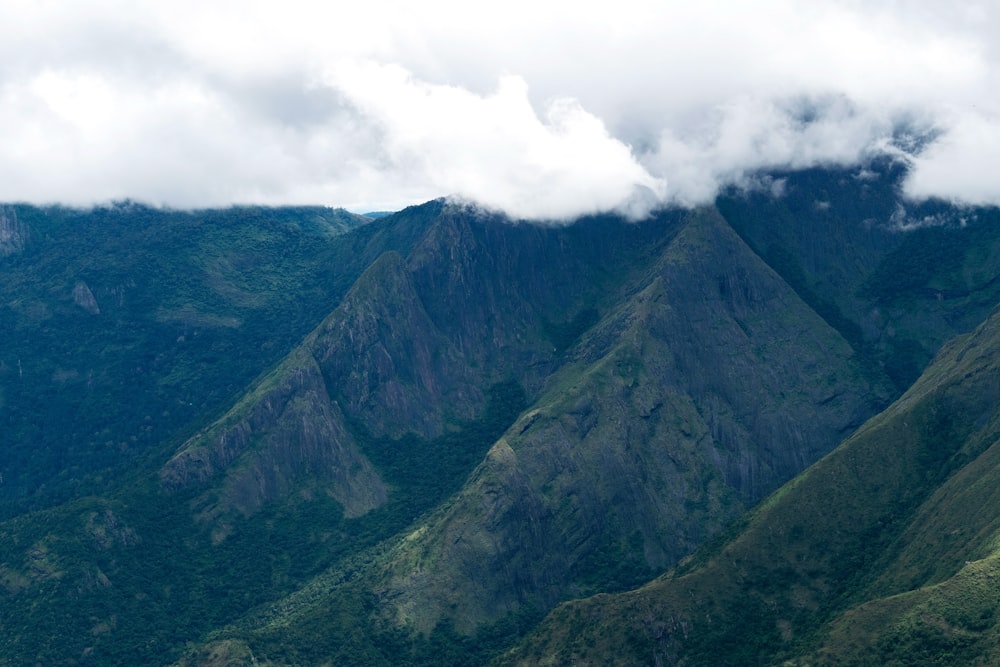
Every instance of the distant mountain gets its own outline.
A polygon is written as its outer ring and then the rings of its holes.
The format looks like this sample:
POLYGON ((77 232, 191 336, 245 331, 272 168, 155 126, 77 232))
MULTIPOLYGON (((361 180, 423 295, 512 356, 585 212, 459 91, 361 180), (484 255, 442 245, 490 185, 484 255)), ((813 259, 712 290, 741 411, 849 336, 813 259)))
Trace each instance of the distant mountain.
POLYGON ((18 205, 0 206, 0 315, 0 419, 3 425, 3 457, 0 461, 0 517, 28 509, 41 508, 82 493, 101 493, 115 486, 115 479, 188 427, 212 417, 263 369, 276 362, 329 310, 363 267, 352 269, 353 251, 334 242, 337 237, 369 221, 340 210, 321 208, 237 208, 196 212, 168 211, 124 202, 90 210, 18 205))
POLYGON ((1000 239, 1000 217, 996 208, 980 209, 955 207, 939 201, 915 203, 900 198, 892 186, 905 174, 900 164, 877 163, 859 171, 812 170, 770 175, 771 188, 781 190, 778 198, 769 191, 733 192, 719 198, 718 207, 735 230, 813 309, 848 340, 855 349, 885 370, 902 392, 918 377, 941 344, 956 332, 975 328, 1000 300, 1000 257, 994 255, 1000 239))
MULTIPOLYGON (((569 599, 632 589, 675 566, 706 542, 738 533, 743 513, 827 454, 897 397, 944 341, 984 320, 1000 298, 1000 239, 994 210, 967 211, 933 203, 915 208, 898 197, 899 169, 878 163, 865 169, 762 175, 760 192, 729 192, 712 207, 664 212, 638 224, 603 215, 562 226, 538 226, 441 199, 372 221, 327 209, 242 209, 184 214, 127 206, 88 212, 8 206, 5 237, 22 239, 0 264, 15 280, 4 291, 10 347, 0 348, 0 415, 15 426, 2 473, 19 484, 3 498, 7 519, 0 524, 0 663, 297 664, 466 664, 501 656, 548 612, 569 599), (24 385, 14 361, 31 353, 34 383, 24 385), (143 298, 111 299, 130 275, 143 298), (186 409, 170 408, 183 392, 186 409)), ((699 647, 652 648, 628 610, 608 614, 608 622, 566 625, 565 610, 619 602, 614 596, 560 607, 509 660, 606 660, 596 637, 583 651, 574 639, 605 631, 651 655, 699 661, 699 647)), ((707 633, 704 646, 731 639, 707 633)), ((696 560, 680 566, 694 578, 696 560)))

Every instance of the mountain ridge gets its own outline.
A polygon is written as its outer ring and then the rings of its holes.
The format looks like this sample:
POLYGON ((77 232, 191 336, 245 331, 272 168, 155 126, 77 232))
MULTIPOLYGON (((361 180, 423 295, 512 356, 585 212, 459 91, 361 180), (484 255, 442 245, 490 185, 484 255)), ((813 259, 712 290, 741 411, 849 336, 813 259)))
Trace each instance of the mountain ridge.
MULTIPOLYGON (((756 479, 743 459, 753 451, 748 443, 737 448, 732 462, 704 460, 694 447, 703 441, 751 442, 756 438, 717 400, 713 426, 681 387, 693 385, 704 397, 719 392, 748 397, 762 391, 686 380, 671 393, 642 368, 649 363, 677 365, 670 378, 698 378, 697 365, 718 368, 717 351, 702 349, 705 327, 719 327, 711 313, 726 312, 728 335, 747 340, 753 330, 785 330, 783 336, 760 335, 758 347, 739 354, 766 385, 777 381, 771 340, 783 341, 775 348, 817 333, 812 354, 817 366, 834 372, 829 390, 799 403, 788 401, 789 416, 764 417, 757 427, 771 439, 809 440, 781 425, 803 421, 791 416, 804 409, 812 416, 818 404, 837 424, 820 439, 830 447, 862 417, 836 414, 846 406, 871 404, 871 396, 860 400, 842 388, 866 376, 859 366, 853 372, 855 380, 835 379, 838 368, 855 355, 848 345, 819 319, 752 254, 714 212, 693 213, 665 247, 649 282, 614 313, 590 327, 572 349, 565 381, 557 380, 493 447, 460 492, 375 560, 361 587, 382 602, 369 624, 414 629, 430 637, 442 623, 462 634, 472 634, 522 613, 530 615, 582 590, 607 585, 611 570, 625 583, 639 581, 684 554, 735 516, 769 486, 803 468, 809 453, 757 465, 775 470, 756 479), (687 414, 687 449, 665 457, 643 444, 637 453, 611 452, 609 444, 629 441, 621 426, 661 422, 660 414, 687 414), (695 488, 714 476, 710 486, 691 497, 683 491, 678 499, 650 505, 653 485, 665 490, 675 484, 677 466, 687 469, 695 488), (667 546, 673 537, 656 535, 705 502, 702 519, 690 521, 685 546, 667 546), (660 328, 662 339, 686 339, 685 356, 677 357, 649 338, 647 330, 660 328), (590 439, 589 450, 567 443, 547 454, 556 443, 551 434, 578 430, 590 439), (782 308, 792 307, 796 314, 776 319, 765 303, 779 295, 782 308), (609 468, 610 456, 621 457, 603 480, 591 472, 609 468), (576 377, 594 377, 575 388, 561 386, 576 377), (629 491, 628 479, 654 478, 629 491), (602 418, 603 406, 628 406, 602 418), (699 258, 697 271, 685 263, 690 253, 699 258), (619 558, 619 563, 595 579, 587 580, 619 558), (617 506, 615 520, 597 518, 617 506), (733 267, 720 269, 719 257, 728 257, 733 267), (606 534, 593 532, 601 522, 608 525, 606 534), (642 525, 626 517, 650 516, 642 525), (703 324, 691 323, 704 310, 703 324), (748 272, 763 276, 748 282, 748 272), (822 361, 827 354, 837 362, 822 361)), ((296 611, 296 619, 255 631, 264 644, 274 646, 270 633, 305 625, 337 625, 319 605, 296 611)), ((674 436, 661 434, 651 442, 667 442, 674 436)), ((751 377, 753 373, 739 372, 732 377, 751 377)), ((636 436, 637 446, 649 436, 636 436)))
MULTIPOLYGON (((127 479, 111 474, 88 496, 0 522, 1 663, 141 660, 164 664, 269 664, 486 662, 514 645, 550 609, 573 598, 633 590, 669 568, 692 577, 707 557, 698 545, 734 535, 819 473, 808 472, 772 497, 767 494, 824 456, 897 396, 901 383, 926 355, 998 302, 996 211, 981 210, 963 226, 951 208, 937 227, 898 231, 896 175, 857 178, 848 170, 785 173, 785 197, 727 196, 716 207, 662 212, 642 223, 598 215, 561 228, 527 224, 465 205, 438 200, 339 231, 307 211, 235 211, 219 229, 191 214, 184 219, 203 235, 195 259, 160 257, 165 266, 198 265, 200 273, 172 272, 159 300, 140 304, 156 335, 133 339, 162 355, 208 332, 227 345, 251 339, 272 353, 208 344, 204 364, 236 364, 241 388, 185 426, 170 416, 174 440, 153 438, 127 479), (282 321, 296 302, 315 299, 314 316, 282 321), (280 249, 285 262, 255 264, 280 249)), ((6 300, 12 330, 96 326, 114 315, 119 327, 130 326, 112 289, 131 274, 112 263, 105 273, 66 273, 62 305, 47 305, 49 315, 6 300), (89 313, 71 295, 81 275, 101 313, 89 313)), ((805 579, 797 614, 766 627, 768 605, 734 619, 763 646, 788 634, 798 643, 829 592, 805 579)), ((32 237, 6 270, 56 260, 30 209, 17 209, 32 237)), ((198 366, 169 366, 152 355, 142 363, 147 378, 178 388, 195 377, 198 366)), ((147 210, 119 208, 98 214, 142 230, 147 210)), ((925 562, 901 546, 899 572, 927 578, 925 562)), ((892 533, 916 545, 936 534, 939 513, 926 511, 926 534, 892 533)), ((956 425, 928 418, 921 428, 959 439, 956 425)), ((8 348, 0 380, 9 384, 17 372, 8 348)), ((587 604, 559 606, 544 628, 587 604)), ((709 656, 711 640, 679 651, 709 656)), ((904 576, 878 585, 905 593, 904 576)), ((920 600, 935 605, 942 594, 931 591, 920 600)), ((744 581, 770 582, 764 570, 744 581)), ((842 654, 842 645, 808 649, 842 654)), ((135 354, 121 337, 119 354, 135 354)))

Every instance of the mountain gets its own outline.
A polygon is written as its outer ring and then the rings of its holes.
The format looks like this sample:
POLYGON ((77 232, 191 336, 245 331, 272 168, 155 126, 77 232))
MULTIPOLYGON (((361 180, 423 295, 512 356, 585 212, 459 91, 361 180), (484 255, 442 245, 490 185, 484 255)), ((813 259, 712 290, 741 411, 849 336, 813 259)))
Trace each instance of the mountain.
MULTIPOLYGON (((0 535, 0 663, 309 664, 480 664, 508 650, 548 612, 567 600, 640 587, 710 541, 738 533, 744 513, 825 455, 887 407, 944 341, 984 320, 999 299, 996 211, 909 204, 898 196, 899 170, 877 163, 865 169, 772 173, 766 189, 727 193, 711 208, 666 211, 638 224, 602 215, 563 225, 526 224, 466 205, 439 200, 373 220, 327 209, 244 209, 187 213, 158 211, 129 204, 87 212, 7 206, 5 271, 15 278, 4 298, 10 342, 3 352, 3 419, 14 426, 2 472, 19 484, 4 497, 0 535), (130 275, 144 295, 115 305, 113 287, 130 275), (13 363, 28 351, 37 367, 25 383, 13 363), (184 391, 186 410, 170 408, 184 391)), ((559 608, 518 655, 560 656, 559 608)), ((606 630, 624 631, 625 611, 606 630)))
POLYGON ((996 613, 998 563, 997 460, 1000 444, 1000 316, 995 314, 973 332, 950 343, 915 384, 888 409, 869 421, 841 446, 753 510, 742 527, 720 545, 703 550, 654 582, 628 593, 569 603, 556 610, 523 646, 500 661, 505 664, 763 664, 814 665, 995 664, 1000 654, 996 613))
POLYGON ((168 211, 126 202, 88 210, 10 205, 0 209, 0 386, 0 412, 4 433, 4 455, 0 465, 0 516, 46 507, 80 494, 105 492, 116 478, 185 428, 211 418, 266 367, 275 363, 323 316, 353 280, 349 256, 334 240, 368 221, 340 210, 320 208, 241 208, 196 212, 168 211), (331 280, 331 266, 340 267, 340 276, 331 280))
MULTIPOLYGON (((474 388, 505 377, 524 388, 530 405, 489 449, 458 491, 370 559, 350 585, 382 601, 366 625, 429 634, 441 626, 469 636, 583 593, 637 584, 691 551, 761 497, 827 451, 860 424, 888 392, 859 365, 850 346, 760 261, 714 211, 699 211, 637 225, 608 220, 559 229, 518 226, 445 213, 426 233, 436 254, 428 258, 419 242, 407 263, 395 252, 380 258, 306 344, 341 410, 364 420, 363 432, 392 435, 399 417, 420 426, 427 441, 440 436, 439 420, 475 398, 474 388), (568 285, 596 285, 606 269, 577 264, 586 254, 572 246, 598 248, 603 263, 630 248, 637 275, 620 274, 594 297, 567 289, 568 285), (561 311, 566 322, 580 304, 597 311, 562 356, 546 332, 545 318, 561 311), (383 359, 392 374, 367 382, 383 359), (448 306, 439 314, 421 304, 448 306), (440 256, 464 258, 461 263, 440 261, 440 256), (423 363, 437 358, 433 374, 423 363)), ((275 633, 273 621, 253 629, 263 637, 254 655, 294 646, 343 651, 342 661, 386 643, 373 634, 356 646, 343 646, 336 632, 304 641, 275 633)), ((323 599, 277 621, 296 632, 303 625, 330 628, 342 621, 342 607, 323 599)), ((232 440, 227 432, 192 442, 168 464, 163 477, 174 481, 205 448, 220 449, 232 440)), ((253 391, 259 405, 274 405, 270 392, 253 391)), ((288 662, 315 660, 292 650, 288 662)), ((252 463, 234 466, 240 474, 259 467, 252 463)), ((259 441, 266 448, 271 438, 265 425, 259 441)))

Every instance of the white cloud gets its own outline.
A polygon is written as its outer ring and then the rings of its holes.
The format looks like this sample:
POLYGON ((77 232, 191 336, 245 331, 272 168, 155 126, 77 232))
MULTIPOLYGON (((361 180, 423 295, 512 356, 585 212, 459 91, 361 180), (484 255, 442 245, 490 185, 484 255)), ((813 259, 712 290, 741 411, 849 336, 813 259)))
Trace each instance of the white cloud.
POLYGON ((958 113, 948 123, 948 131, 925 151, 912 160, 912 169, 905 185, 906 193, 913 198, 941 197, 961 203, 1000 205, 1000 190, 996 167, 1000 164, 1000 118, 994 115, 984 116, 973 110, 958 113))
POLYGON ((218 205, 232 202, 317 203, 389 209, 453 193, 524 217, 564 217, 601 209, 640 211, 654 201, 699 202, 758 168, 853 162, 882 144, 899 118, 914 117, 941 130, 938 142, 915 160, 908 191, 915 196, 937 195, 976 203, 999 200, 988 170, 998 149, 1000 21, 994 2, 780 0, 681 2, 558 3, 516 0, 485 5, 432 0, 423 3, 377 0, 351 6, 302 0, 223 2, 94 0, 83 4, 7 0, 0 9, 0 200, 84 202, 129 197, 176 206, 218 205))
POLYGON ((405 173, 448 194, 457 194, 518 217, 535 218, 560 218, 626 206, 638 190, 662 194, 663 183, 646 172, 625 144, 609 135, 603 123, 571 99, 554 99, 547 102, 541 119, 528 100, 526 83, 515 75, 502 77, 495 92, 481 96, 461 88, 416 81, 401 67, 370 64, 342 63, 329 75, 330 86, 341 91, 366 119, 382 130, 376 159, 384 171, 405 173))

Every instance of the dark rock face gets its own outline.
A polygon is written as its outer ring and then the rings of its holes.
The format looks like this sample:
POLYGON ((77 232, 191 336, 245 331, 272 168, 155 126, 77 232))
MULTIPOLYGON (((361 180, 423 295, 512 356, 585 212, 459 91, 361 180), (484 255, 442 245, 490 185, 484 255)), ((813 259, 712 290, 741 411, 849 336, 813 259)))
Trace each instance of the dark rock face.
MULTIPOLYGON (((561 360, 544 323, 569 321, 584 305, 607 297, 596 294, 614 254, 628 251, 622 242, 635 244, 661 232, 613 222, 610 234, 593 223, 588 232, 511 224, 488 214, 446 208, 428 223, 406 258, 394 249, 384 253, 363 273, 339 305, 269 379, 250 393, 221 422, 189 441, 160 474, 165 489, 217 484, 216 475, 226 480, 220 508, 240 508, 246 513, 288 491, 290 480, 312 476, 308 463, 298 463, 293 476, 270 481, 250 474, 261 466, 246 461, 276 456, 270 449, 279 444, 286 450, 300 438, 315 442, 306 425, 293 432, 281 422, 294 404, 301 413, 303 425, 317 419, 329 443, 348 442, 350 447, 319 456, 321 461, 340 460, 338 470, 349 471, 358 460, 361 472, 373 470, 357 449, 346 423, 360 425, 368 436, 398 438, 410 432, 428 440, 440 436, 449 424, 477 419, 486 405, 485 390, 493 384, 511 379, 537 393, 561 360), (230 474, 256 479, 256 500, 249 497, 250 483, 232 481, 230 474), (606 235, 612 242, 603 249, 593 235, 606 235)), ((385 499, 385 487, 375 476, 371 479, 340 476, 335 481, 345 499, 374 482, 375 488, 359 506, 371 507, 385 499)), ((309 462, 312 450, 309 445, 294 454, 309 462)), ((629 275, 619 267, 618 276, 629 275)))
POLYGON ((391 494, 351 438, 350 422, 376 436, 437 438, 454 421, 473 419, 483 410, 485 386, 513 376, 536 402, 492 449, 456 497, 391 552, 376 578, 378 598, 391 601, 379 611, 400 624, 428 633, 444 618, 465 633, 527 606, 544 610, 572 595, 638 583, 686 555, 766 494, 828 452, 887 400, 888 389, 863 370, 852 348, 747 247, 714 209, 634 227, 617 222, 563 229, 516 225, 484 215, 445 208, 405 256, 390 250, 373 263, 333 312, 274 376, 246 398, 223 423, 196 439, 162 471, 164 485, 221 484, 220 501, 201 514, 219 521, 229 508, 250 514, 264 502, 279 501, 297 478, 327 479, 350 515, 375 507, 391 494), (551 321, 569 322, 589 305, 596 313, 568 346, 553 344, 551 321), (625 256, 628 268, 610 269, 625 256))
POLYGON ((98 315, 101 311, 96 299, 93 293, 87 284, 81 281, 74 286, 72 293, 74 303, 92 315, 98 315))
POLYGON ((15 211, 12 207, 0 206, 0 257, 22 252, 29 238, 29 231, 26 225, 19 221, 15 211))
MULTIPOLYGON (((479 212, 444 207, 415 240, 406 258, 396 250, 385 251, 360 277, 338 306, 266 382, 250 393, 222 422, 192 439, 160 474, 165 488, 217 484, 216 474, 226 479, 221 506, 251 512, 262 502, 280 499, 289 488, 287 481, 256 478, 257 500, 250 499, 248 482, 234 482, 227 470, 233 467, 246 479, 247 458, 274 457, 269 449, 282 442, 285 450, 301 436, 308 444, 317 440, 303 427, 291 434, 281 421, 292 404, 311 411, 301 421, 319 420, 329 442, 348 443, 340 469, 349 471, 356 460, 362 471, 373 470, 356 448, 348 423, 363 428, 367 436, 397 438, 411 433, 428 440, 439 436, 451 425, 479 418, 486 404, 485 392, 491 385, 512 379, 537 395, 552 372, 565 360, 546 325, 572 323, 558 330, 562 347, 583 329, 572 318, 586 307, 615 300, 631 269, 619 266, 613 274, 608 271, 619 255, 646 253, 645 241, 654 245, 675 231, 675 221, 643 228, 610 220, 577 229, 519 225, 479 212), (603 295, 610 274, 614 291, 603 295)), ((338 477, 336 483, 346 499, 367 486, 372 479, 338 477)), ((380 480, 360 507, 372 507, 385 497, 385 487, 380 480)), ((311 477, 309 464, 299 464, 294 479, 311 477)), ((310 459, 310 444, 295 454, 310 459)))
POLYGON ((887 398, 886 389, 869 383, 850 346, 815 314, 739 240, 714 211, 695 214, 659 258, 652 279, 583 338, 572 361, 551 377, 536 405, 498 442, 453 503, 433 517, 417 536, 398 544, 380 594, 392 601, 395 620, 427 632, 443 617, 465 632, 528 604, 542 609, 587 590, 600 561, 606 581, 656 571, 678 560, 753 503, 830 450, 887 398))
POLYGON ((333 393, 341 398, 348 413, 360 420, 371 433, 398 437, 411 430, 427 438, 440 434, 446 412, 450 407, 464 417, 468 415, 470 402, 481 403, 478 379, 469 372, 453 342, 441 333, 426 312, 403 258, 397 253, 391 252, 384 255, 363 275, 338 309, 319 329, 310 345, 333 393))

